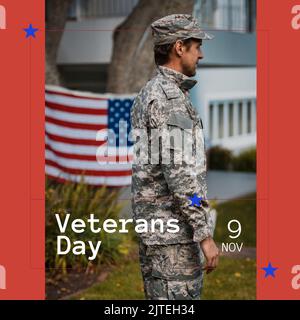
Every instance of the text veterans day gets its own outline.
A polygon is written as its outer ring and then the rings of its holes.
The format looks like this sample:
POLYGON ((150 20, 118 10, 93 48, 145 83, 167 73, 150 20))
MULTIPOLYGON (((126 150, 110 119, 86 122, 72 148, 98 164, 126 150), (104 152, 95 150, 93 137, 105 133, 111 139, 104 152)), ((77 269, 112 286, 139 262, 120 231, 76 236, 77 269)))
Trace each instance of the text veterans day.
MULTIPOLYGON (((102 226, 99 219, 95 218, 94 214, 90 214, 87 221, 78 218, 70 222, 71 213, 67 213, 63 218, 59 214, 55 214, 56 219, 60 233, 64 234, 69 226, 75 234, 80 234, 85 232, 87 228, 93 233, 99 233, 103 231, 109 233, 113 233, 117 232, 122 233, 129 233, 126 224, 133 223, 133 219, 121 219, 115 220, 110 218, 103 221, 102 226)), ((65 255, 71 252, 75 255, 86 255, 86 248, 89 247, 92 255, 88 257, 89 260, 93 260, 97 257, 101 244, 100 239, 96 244, 91 241, 84 242, 80 240, 72 241, 67 235, 59 235, 57 238, 57 255, 65 255)), ((159 226, 159 232, 163 233, 166 232, 175 233, 179 232, 178 219, 169 219, 165 227, 163 219, 151 219, 150 223, 144 219, 137 219, 134 228, 136 233, 151 232, 158 232, 157 225, 159 226)))

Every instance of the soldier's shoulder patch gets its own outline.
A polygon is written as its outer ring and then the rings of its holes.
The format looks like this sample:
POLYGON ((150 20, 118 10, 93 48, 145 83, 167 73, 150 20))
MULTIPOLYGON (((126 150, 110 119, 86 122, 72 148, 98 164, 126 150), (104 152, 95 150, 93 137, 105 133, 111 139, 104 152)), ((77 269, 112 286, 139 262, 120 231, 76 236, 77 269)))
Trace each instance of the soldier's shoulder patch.
POLYGON ((163 80, 159 82, 159 84, 165 94, 167 98, 168 99, 172 99, 180 97, 180 89, 174 84, 171 81, 163 80))
POLYGON ((142 98, 144 102, 146 105, 150 103, 150 102, 154 100, 163 101, 166 99, 165 96, 164 92, 159 84, 159 83, 158 79, 153 79, 152 81, 147 84, 148 85, 144 87, 142 98))

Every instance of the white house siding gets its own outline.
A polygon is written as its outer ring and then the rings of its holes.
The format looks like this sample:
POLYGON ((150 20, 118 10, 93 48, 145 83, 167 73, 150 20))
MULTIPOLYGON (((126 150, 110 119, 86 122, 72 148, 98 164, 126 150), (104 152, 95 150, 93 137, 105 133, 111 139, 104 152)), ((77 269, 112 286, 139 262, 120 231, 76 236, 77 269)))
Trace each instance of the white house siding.
POLYGON ((208 146, 212 146, 219 145, 237 152, 256 145, 256 67, 216 68, 207 68, 199 66, 195 78, 199 83, 191 90, 191 97, 194 105, 198 110, 203 121, 205 135, 208 146))
POLYGON ((65 28, 58 52, 57 63, 61 65, 73 64, 109 64, 111 59, 113 44, 113 31, 117 26, 123 22, 126 17, 110 17, 112 18, 91 19, 79 21, 68 21, 65 28))

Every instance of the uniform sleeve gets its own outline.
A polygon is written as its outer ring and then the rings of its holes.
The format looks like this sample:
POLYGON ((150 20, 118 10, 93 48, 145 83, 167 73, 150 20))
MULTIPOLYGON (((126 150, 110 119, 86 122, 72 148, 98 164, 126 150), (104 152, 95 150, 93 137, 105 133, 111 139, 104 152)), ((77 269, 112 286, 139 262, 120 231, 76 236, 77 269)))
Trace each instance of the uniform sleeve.
MULTIPOLYGON (((169 163, 161 163, 163 174, 169 189, 173 196, 175 207, 182 213, 193 230, 193 239, 195 242, 199 242, 210 236, 212 237, 212 223, 209 215, 210 207, 206 197, 206 181, 204 175, 206 171, 203 162, 198 163, 190 161, 185 161, 183 156, 181 162, 179 163, 175 160, 180 154, 174 144, 170 143, 161 147, 159 152, 164 154, 169 152, 169 163), (192 205, 190 198, 195 195, 202 198, 200 206, 192 205)), ((173 120, 172 126, 168 125, 167 121, 162 121, 168 117, 162 114, 157 101, 153 101, 149 108, 149 115, 150 123, 152 128, 162 128, 162 124, 164 123, 167 130, 171 130, 175 128, 183 133, 184 128, 179 124, 177 128, 173 120)), ((199 157, 205 157, 204 151, 199 157)))
POLYGON ((194 165, 185 163, 179 164, 174 163, 172 156, 175 151, 171 150, 171 157, 170 164, 162 164, 163 172, 166 181, 169 189, 173 195, 175 205, 182 213, 192 228, 194 233, 193 238, 194 242, 199 242, 212 235, 212 231, 209 222, 209 212, 210 208, 207 199, 205 199, 205 193, 196 176, 194 165), (192 201, 189 199, 195 195, 202 198, 200 206, 191 205, 192 201))

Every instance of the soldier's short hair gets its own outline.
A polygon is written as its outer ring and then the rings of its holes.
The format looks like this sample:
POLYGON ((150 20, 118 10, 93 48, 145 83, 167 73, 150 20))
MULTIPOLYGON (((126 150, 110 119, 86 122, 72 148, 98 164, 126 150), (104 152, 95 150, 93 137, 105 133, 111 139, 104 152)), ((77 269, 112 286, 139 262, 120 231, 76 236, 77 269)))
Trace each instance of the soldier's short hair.
MULTIPOLYGON (((155 64, 158 65, 163 65, 169 62, 170 56, 169 56, 172 49, 175 43, 174 41, 173 43, 169 43, 160 45, 155 45, 154 48, 154 54, 155 64)), ((192 40, 199 41, 201 40, 197 39, 189 38, 187 39, 181 40, 188 50, 191 46, 192 42, 192 40)))

